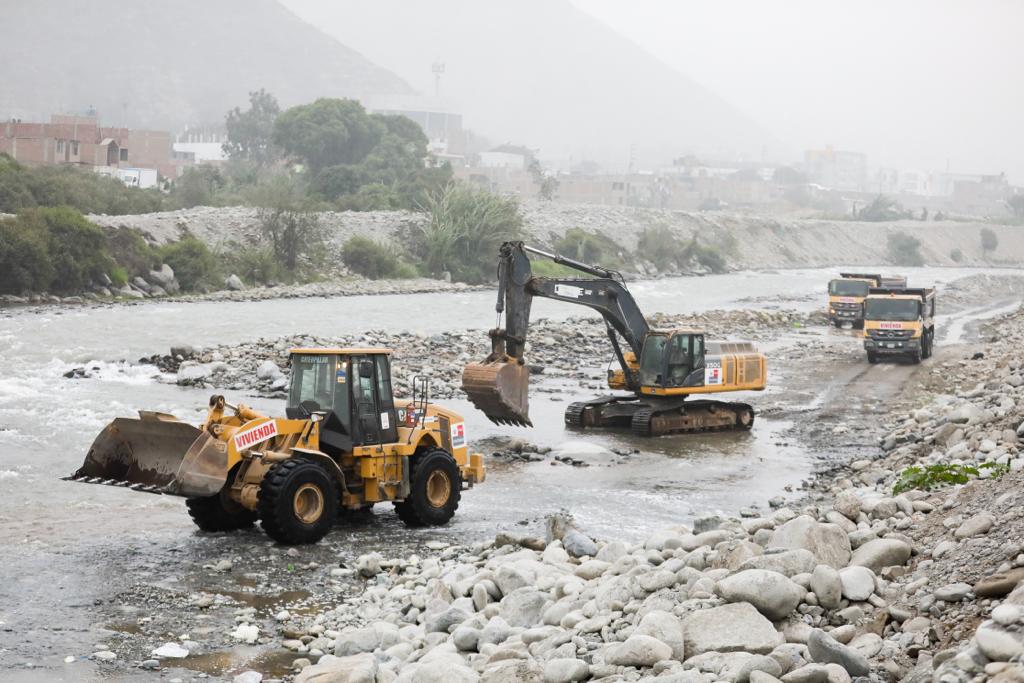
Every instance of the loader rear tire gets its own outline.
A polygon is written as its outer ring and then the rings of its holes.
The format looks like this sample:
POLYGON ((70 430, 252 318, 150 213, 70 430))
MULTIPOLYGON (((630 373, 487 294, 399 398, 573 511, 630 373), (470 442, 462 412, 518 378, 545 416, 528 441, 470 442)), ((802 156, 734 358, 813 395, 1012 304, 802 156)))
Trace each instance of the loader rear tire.
POLYGON ((186 499, 186 505, 189 514, 193 521, 200 530, 210 532, 232 531, 252 527, 257 515, 227 498, 221 492, 212 496, 186 499))
POLYGON ((458 466, 453 457, 444 449, 431 449, 416 457, 412 464, 410 495, 403 501, 395 503, 395 510, 401 520, 410 527, 436 526, 446 524, 454 515, 460 502, 462 481, 458 466))
POLYGON ((287 545, 312 544, 323 538, 330 530, 336 520, 340 495, 333 479, 322 467, 315 463, 297 458, 293 458, 276 464, 265 475, 260 487, 257 510, 263 530, 277 542, 287 545))

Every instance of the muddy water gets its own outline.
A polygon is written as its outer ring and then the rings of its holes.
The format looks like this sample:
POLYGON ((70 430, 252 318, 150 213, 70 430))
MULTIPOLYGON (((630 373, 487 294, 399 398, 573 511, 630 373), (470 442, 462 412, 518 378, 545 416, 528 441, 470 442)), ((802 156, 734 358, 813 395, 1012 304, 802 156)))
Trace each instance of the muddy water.
MULTIPOLYGON (((234 536, 196 535, 180 500, 58 480, 76 469, 94 435, 114 416, 132 414, 138 407, 165 411, 198 422, 208 392, 155 383, 150 369, 131 366, 122 361, 166 350, 172 343, 217 344, 297 333, 332 335, 373 329, 424 331, 489 327, 493 320, 493 294, 470 293, 226 303, 156 304, 100 308, 49 308, 0 311, 0 627, 0 671, 4 680, 87 680, 108 670, 80 659, 103 646, 112 647, 144 625, 155 646, 202 625, 166 614, 161 592, 217 591, 244 604, 249 587, 234 573, 222 577, 202 568, 222 558, 252 555, 253 564, 282 555, 256 531, 234 536), (95 380, 67 381, 60 374, 89 361, 103 368, 95 380), (167 618, 167 631, 158 639, 154 625, 167 618), (156 587, 156 594, 139 596, 139 585, 156 587)), ((390 554, 408 554, 429 540, 481 540, 502 528, 537 532, 546 513, 567 508, 595 535, 634 538, 652 529, 689 520, 696 513, 758 505, 808 476, 813 456, 784 437, 787 421, 760 417, 751 433, 637 440, 627 435, 567 433, 561 421, 565 402, 547 393, 532 398, 535 430, 495 428, 463 401, 447 402, 465 415, 471 438, 517 435, 588 462, 590 467, 491 461, 487 484, 465 494, 457 519, 448 527, 409 534, 386 508, 331 535, 325 544, 301 551, 303 559, 329 566, 375 548, 390 554)), ((748 273, 636 283, 631 287, 645 311, 679 313, 731 307, 812 309, 823 305, 823 286, 834 270, 802 270, 773 273, 748 273)), ((189 662, 192 668, 218 675, 238 665, 239 650, 189 662)), ((911 269, 911 283, 943 283, 979 271, 911 269)), ((586 313, 581 309, 538 300, 534 315, 558 318, 586 313)), ((783 397, 790 388, 777 382, 764 394, 736 399, 770 403, 783 397)), ((281 413, 280 401, 245 399, 268 413, 281 413)), ((117 667, 112 677, 127 680, 156 676, 117 667)), ((830 389, 830 379, 823 376, 820 390, 811 382, 810 402, 830 389)), ((301 597, 265 589, 260 593, 292 603, 301 597)), ((272 657, 258 648, 248 657, 272 657)))

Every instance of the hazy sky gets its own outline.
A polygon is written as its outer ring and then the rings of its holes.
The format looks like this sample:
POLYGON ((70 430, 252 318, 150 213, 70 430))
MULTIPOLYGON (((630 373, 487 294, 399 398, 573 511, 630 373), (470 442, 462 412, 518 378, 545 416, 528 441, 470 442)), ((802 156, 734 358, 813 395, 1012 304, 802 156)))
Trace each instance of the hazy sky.
POLYGON ((571 0, 575 5, 619 30, 659 58, 728 99, 784 141, 798 148, 827 145, 868 152, 870 164, 929 169, 980 172, 1007 171, 1015 182, 1024 184, 1024 73, 1024 0, 661 0, 571 0))

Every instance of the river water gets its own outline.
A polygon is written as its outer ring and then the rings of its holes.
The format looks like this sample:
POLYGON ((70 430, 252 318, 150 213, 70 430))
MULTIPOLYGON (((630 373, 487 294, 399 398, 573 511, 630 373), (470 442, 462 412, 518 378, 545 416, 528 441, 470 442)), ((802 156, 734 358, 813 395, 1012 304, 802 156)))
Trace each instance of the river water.
MULTIPOLYGON (((328 336, 374 330, 432 332, 494 326, 493 292, 454 293, 244 302, 148 303, 99 307, 46 307, 0 310, 0 554, 0 668, 22 666, 26 657, 50 663, 64 651, 32 649, 21 640, 49 616, 89 634, 88 604, 122 565, 112 559, 124 553, 198 553, 212 540, 195 533, 180 499, 59 481, 78 468, 92 439, 110 419, 144 409, 168 412, 195 423, 202 419, 209 392, 154 381, 152 367, 130 365, 131 360, 166 351, 172 344, 215 345, 304 333, 328 336), (61 377, 68 369, 94 362, 103 368, 95 378, 72 381, 61 377)), ((500 528, 537 530, 545 514, 561 509, 570 510, 588 531, 604 537, 635 538, 652 529, 689 521, 694 514, 715 510, 731 512, 756 503, 764 510, 768 499, 809 476, 814 455, 784 438, 787 422, 759 418, 751 433, 637 440, 627 435, 566 433, 561 421, 565 402, 547 393, 530 398, 536 429, 498 428, 462 400, 444 402, 465 415, 470 440, 513 434, 594 463, 592 467, 490 461, 487 483, 464 494, 460 511, 449 527, 418 532, 422 536, 462 541, 484 539, 500 528), (611 456, 604 448, 635 454, 611 456)), ((728 308, 813 309, 824 305, 824 286, 837 269, 808 269, 760 273, 755 272, 632 283, 630 289, 647 313, 689 313, 728 308)), ((347 531, 354 546, 392 551, 408 537, 389 510, 380 510, 365 531, 347 531)), ((904 269, 912 285, 948 283, 980 269, 904 269)), ((533 316, 556 319, 587 314, 586 309, 537 300, 533 316)), ((283 413, 282 401, 231 396, 272 414, 283 413)), ((766 394, 735 397, 756 405, 786 390, 770 381, 766 394)))

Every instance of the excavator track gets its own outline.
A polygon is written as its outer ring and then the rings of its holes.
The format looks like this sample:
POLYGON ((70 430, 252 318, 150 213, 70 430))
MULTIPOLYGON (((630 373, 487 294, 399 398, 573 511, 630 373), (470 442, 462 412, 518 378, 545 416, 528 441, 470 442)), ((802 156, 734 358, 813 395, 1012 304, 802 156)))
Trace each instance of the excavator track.
POLYGON ((634 414, 631 421, 631 430, 635 435, 646 437, 674 434, 722 431, 750 431, 754 422, 754 411, 748 404, 711 401, 691 401, 678 408, 660 409, 654 406, 645 406, 638 409, 634 414))
POLYGON ((567 426, 578 428, 582 428, 586 426, 584 423, 584 415, 588 405, 586 402, 574 402, 567 407, 564 414, 564 421, 567 426))

